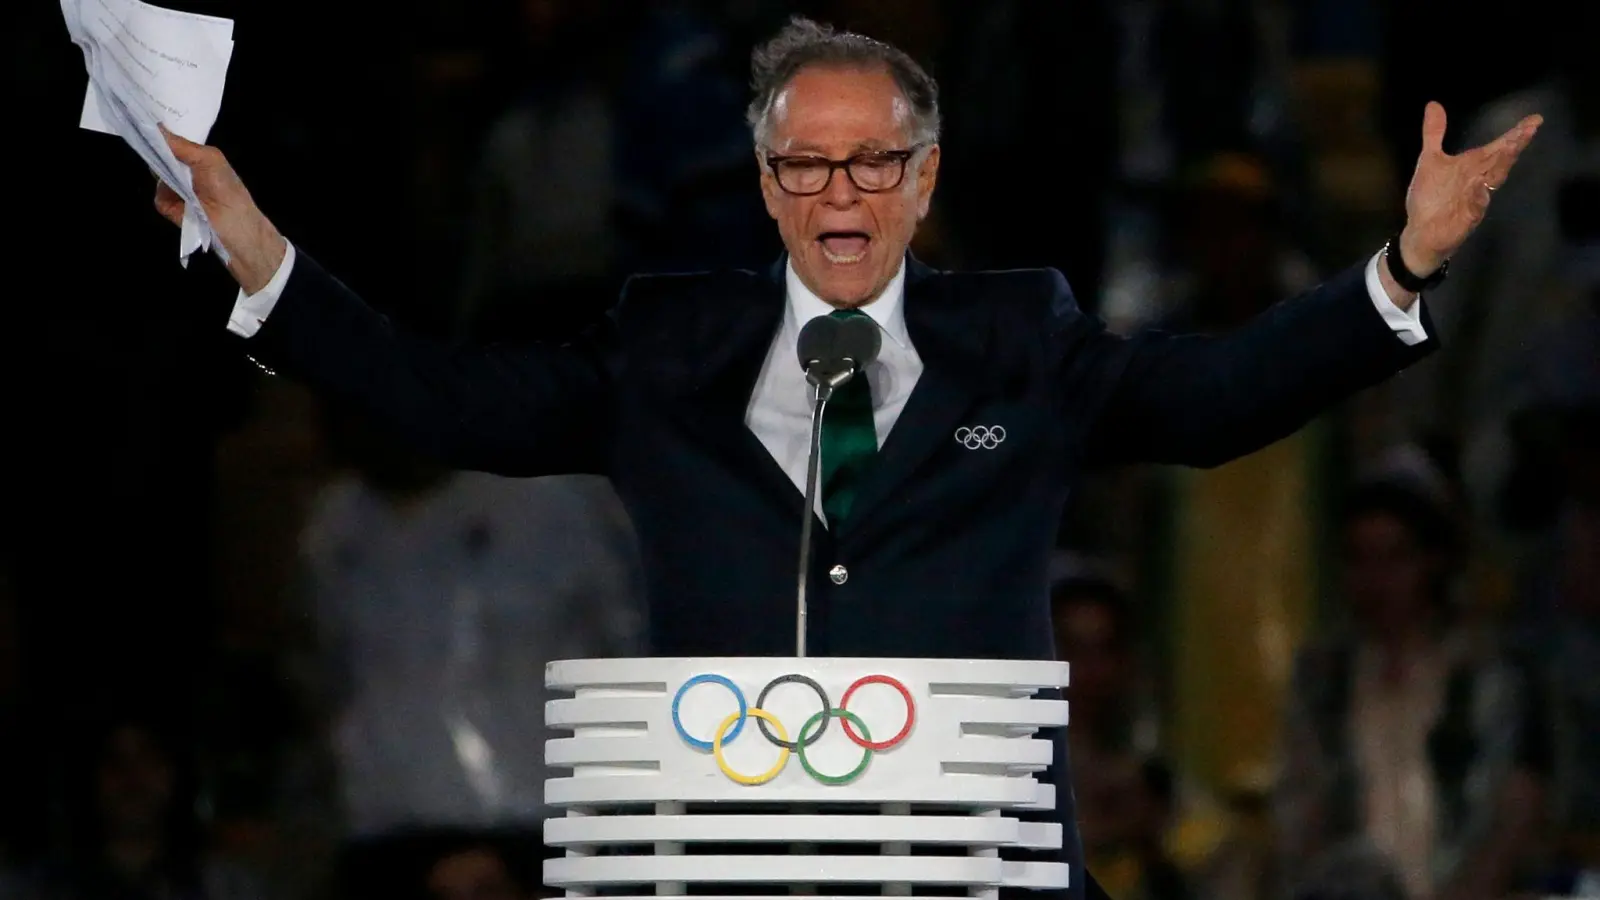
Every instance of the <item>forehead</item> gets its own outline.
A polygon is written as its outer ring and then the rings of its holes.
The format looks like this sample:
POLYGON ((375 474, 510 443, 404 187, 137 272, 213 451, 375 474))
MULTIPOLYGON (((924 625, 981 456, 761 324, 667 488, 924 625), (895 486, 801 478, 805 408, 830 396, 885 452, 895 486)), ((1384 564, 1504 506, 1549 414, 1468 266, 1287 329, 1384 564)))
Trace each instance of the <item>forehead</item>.
POLYGON ((1357 515, 1348 523, 1347 532, 1351 543, 1361 547, 1380 545, 1385 547, 1410 545, 1414 536, 1410 525, 1401 517, 1387 510, 1372 510, 1357 515))
POLYGON ((1053 610, 1056 623, 1074 638, 1089 642, 1109 642, 1115 635, 1116 623, 1110 610, 1102 604, 1091 599, 1080 599, 1053 610))
POLYGON ((453 854, 439 861, 434 865, 431 875, 436 887, 447 887, 487 881, 496 882, 507 878, 504 865, 495 855, 483 850, 474 849, 453 854))
POLYGON ((813 66, 800 71, 775 99, 772 112, 772 145, 777 152, 819 152, 831 155, 842 155, 866 149, 900 148, 905 144, 909 107, 893 78, 883 66, 873 68, 813 66))

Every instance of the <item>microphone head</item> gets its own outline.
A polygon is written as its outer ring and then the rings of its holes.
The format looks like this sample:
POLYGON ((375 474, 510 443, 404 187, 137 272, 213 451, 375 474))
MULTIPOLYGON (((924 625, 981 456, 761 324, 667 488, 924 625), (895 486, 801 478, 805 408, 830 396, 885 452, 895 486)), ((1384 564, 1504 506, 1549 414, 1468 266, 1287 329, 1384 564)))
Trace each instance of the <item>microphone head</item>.
POLYGON ((839 356, 835 349, 840 328, 842 322, 829 316, 817 316, 809 321, 801 330, 797 342, 797 351, 801 368, 808 371, 815 365, 821 364, 825 367, 833 367, 839 361, 839 356))
POLYGON ((842 363, 846 360, 853 364, 856 371, 860 371, 875 360, 881 348, 881 332, 875 321, 864 315, 838 321, 840 326, 835 342, 835 350, 842 363))

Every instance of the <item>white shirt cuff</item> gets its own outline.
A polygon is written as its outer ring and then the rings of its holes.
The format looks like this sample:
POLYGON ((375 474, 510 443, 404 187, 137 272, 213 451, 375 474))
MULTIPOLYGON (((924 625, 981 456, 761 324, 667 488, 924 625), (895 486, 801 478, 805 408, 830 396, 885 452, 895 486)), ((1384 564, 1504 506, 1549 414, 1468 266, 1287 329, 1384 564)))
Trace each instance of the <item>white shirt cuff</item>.
POLYGON ((283 260, 274 275, 262 289, 248 296, 241 287, 229 319, 228 330, 244 338, 252 337, 269 316, 280 296, 292 271, 296 257, 295 247, 292 242, 286 242, 286 252, 283 260))
POLYGON ((1402 342, 1411 347, 1428 339, 1421 317, 1423 299, 1419 297, 1409 310, 1400 308, 1391 300, 1380 279, 1378 267, 1382 251, 1371 258, 1365 269, 1365 282, 1371 299, 1380 315, 1402 342))

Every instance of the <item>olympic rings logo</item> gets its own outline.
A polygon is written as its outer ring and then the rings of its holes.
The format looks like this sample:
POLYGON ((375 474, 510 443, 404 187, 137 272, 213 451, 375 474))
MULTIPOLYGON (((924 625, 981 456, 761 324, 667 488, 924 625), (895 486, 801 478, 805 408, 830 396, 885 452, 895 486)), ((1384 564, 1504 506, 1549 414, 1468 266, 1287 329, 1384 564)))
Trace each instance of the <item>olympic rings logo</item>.
POLYGON ((795 673, 777 676, 762 689, 754 706, 750 706, 743 691, 731 679, 718 674, 704 673, 690 678, 679 688, 672 701, 672 720, 678 735, 691 747, 712 754, 721 772, 735 782, 746 785, 759 785, 773 780, 784 770, 791 754, 795 755, 808 775, 823 785, 844 785, 856 780, 865 772, 874 753, 889 750, 904 741, 909 735, 915 722, 916 706, 912 695, 903 683, 887 675, 868 675, 858 679, 846 689, 837 707, 833 706, 824 688, 814 679, 795 673), (906 719, 898 733, 885 741, 873 741, 869 728, 859 716, 847 708, 856 690, 871 684, 882 684, 893 688, 901 695, 906 707, 906 719), (682 720, 679 706, 689 689, 702 684, 715 684, 729 690, 738 707, 722 720, 709 741, 690 735, 682 720), (861 760, 854 768, 844 774, 829 774, 817 770, 807 756, 807 749, 823 736, 831 719, 840 719, 846 736, 864 751, 861 760), (747 722, 754 718, 762 736, 779 749, 778 759, 767 771, 752 775, 736 771, 726 761, 722 748, 740 736, 747 722), (773 714, 762 708, 775 687, 790 683, 802 685, 815 692, 820 701, 820 710, 806 720, 793 740, 784 724, 773 714))
POLYGON ((957 442, 970 450, 981 449, 994 449, 1006 439, 1006 429, 1002 426, 980 426, 970 427, 964 426, 957 429, 954 436, 957 442))

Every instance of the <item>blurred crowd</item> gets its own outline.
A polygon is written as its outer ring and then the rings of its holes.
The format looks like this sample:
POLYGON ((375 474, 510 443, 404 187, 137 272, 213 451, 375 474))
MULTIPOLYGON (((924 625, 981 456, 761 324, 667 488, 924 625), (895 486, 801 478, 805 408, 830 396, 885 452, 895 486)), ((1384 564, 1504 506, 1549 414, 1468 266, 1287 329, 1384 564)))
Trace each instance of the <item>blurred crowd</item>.
MULTIPOLYGON (((222 117, 212 134, 284 233, 407 327, 446 339, 508 341, 561 335, 609 304, 627 273, 767 264, 781 247, 760 203, 744 110, 750 45, 799 11, 900 44, 940 77, 946 121, 941 189, 913 251, 937 267, 1057 266, 1109 328, 1220 332, 1375 252, 1398 226, 1426 99, 1446 104, 1449 150, 1484 142, 1531 111, 1546 122, 1440 289, 1425 301, 1445 350, 1272 447, 1214 470, 1135 468, 1095 473, 1062 521, 1054 613, 1058 650, 1072 665, 1070 737, 1089 866, 1117 900, 1464 900, 1600 895, 1600 71, 1589 46, 1600 12, 1538 0, 1466 8, 1436 0, 814 0, 422 0, 399 6, 194 0, 171 6, 235 17, 237 48, 222 117)), ((363 897, 494 900, 538 896, 545 660, 642 653, 643 608, 631 528, 608 484, 590 476, 516 480, 438 469, 349 412, 250 367, 223 331, 234 292, 214 265, 176 266, 176 238, 150 210, 150 175, 116 139, 76 130, 86 77, 52 4, 30 4, 0 39, 15 137, 40 170, 13 179, 18 236, 5 242, 13 343, 0 379, 12 425, 0 565, 0 892, 3 900, 312 900, 363 897)))

